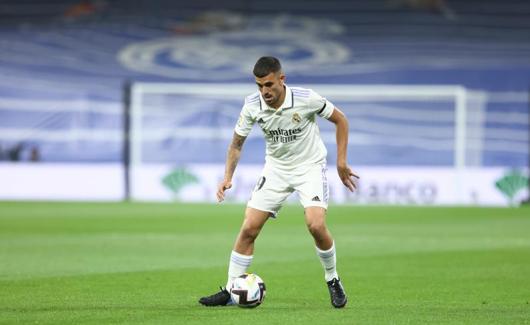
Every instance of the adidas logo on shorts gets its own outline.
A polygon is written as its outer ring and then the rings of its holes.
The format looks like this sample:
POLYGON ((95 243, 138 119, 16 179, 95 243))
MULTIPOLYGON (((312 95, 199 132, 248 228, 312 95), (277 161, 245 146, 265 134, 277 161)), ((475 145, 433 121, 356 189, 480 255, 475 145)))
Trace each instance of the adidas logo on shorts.
POLYGON ((321 201, 319 197, 317 196, 316 196, 311 200, 313 201, 320 202, 321 201))

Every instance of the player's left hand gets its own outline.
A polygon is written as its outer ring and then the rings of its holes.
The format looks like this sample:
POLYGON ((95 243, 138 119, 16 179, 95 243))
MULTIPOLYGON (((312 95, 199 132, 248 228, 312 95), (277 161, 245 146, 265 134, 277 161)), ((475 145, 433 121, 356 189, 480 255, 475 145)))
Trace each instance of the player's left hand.
POLYGON ((352 178, 358 179, 360 178, 357 174, 353 172, 349 166, 345 165, 346 166, 337 166, 337 169, 339 177, 344 185, 352 192, 357 188, 356 180, 352 178))
POLYGON ((224 200, 225 196, 224 194, 225 190, 229 189, 233 186, 232 185, 231 181, 225 180, 223 180, 218 186, 217 192, 216 194, 218 202, 222 202, 224 200))

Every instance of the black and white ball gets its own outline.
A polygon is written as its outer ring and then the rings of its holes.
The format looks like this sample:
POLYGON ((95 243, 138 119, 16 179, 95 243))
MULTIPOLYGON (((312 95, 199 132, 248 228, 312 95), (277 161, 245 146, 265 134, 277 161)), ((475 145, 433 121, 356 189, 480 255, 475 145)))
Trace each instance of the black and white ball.
POLYGON ((259 306, 263 301, 265 297, 266 291, 264 282, 257 274, 247 273, 242 275, 234 280, 230 289, 231 298, 235 304, 241 307, 252 308, 259 306))

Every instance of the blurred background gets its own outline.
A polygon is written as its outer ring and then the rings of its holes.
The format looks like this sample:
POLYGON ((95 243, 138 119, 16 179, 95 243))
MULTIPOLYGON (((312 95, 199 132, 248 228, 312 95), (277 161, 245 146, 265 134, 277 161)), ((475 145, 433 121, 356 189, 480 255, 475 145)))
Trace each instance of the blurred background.
MULTIPOLYGON (((259 56, 274 55, 282 61, 289 85, 312 88, 342 109, 350 119, 349 163, 361 176, 358 192, 348 193, 334 174, 336 152, 333 125, 324 120, 319 122, 322 136, 327 146, 331 197, 336 204, 517 205, 528 197, 530 52, 530 3, 524 0, 446 1, 442 0, 300 1, 133 1, 118 0, 70 1, 4 0, 0 2, 0 200, 125 200, 214 202, 216 185, 223 175, 225 154, 245 96, 255 91, 252 68, 259 56)), ((243 203, 251 193, 264 161, 264 144, 260 130, 254 130, 247 140, 229 200, 243 203)))

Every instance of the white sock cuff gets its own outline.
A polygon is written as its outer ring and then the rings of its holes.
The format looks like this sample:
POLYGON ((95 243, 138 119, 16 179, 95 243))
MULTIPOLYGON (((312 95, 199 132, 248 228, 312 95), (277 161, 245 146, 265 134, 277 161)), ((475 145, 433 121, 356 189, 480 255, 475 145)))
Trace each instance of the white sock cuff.
POLYGON ((330 248, 327 250, 321 250, 320 248, 316 247, 317 254, 321 257, 324 258, 333 256, 335 253, 335 245, 333 241, 331 248, 330 248))
POLYGON ((252 259, 253 257, 253 255, 244 255, 239 253, 234 250, 232 250, 231 255, 234 256, 239 257, 237 258, 252 259))
POLYGON ((231 262, 233 262, 238 265, 244 266, 248 266, 251 264, 253 257, 253 255, 244 255, 239 253, 235 251, 232 251, 230 258, 231 262))

